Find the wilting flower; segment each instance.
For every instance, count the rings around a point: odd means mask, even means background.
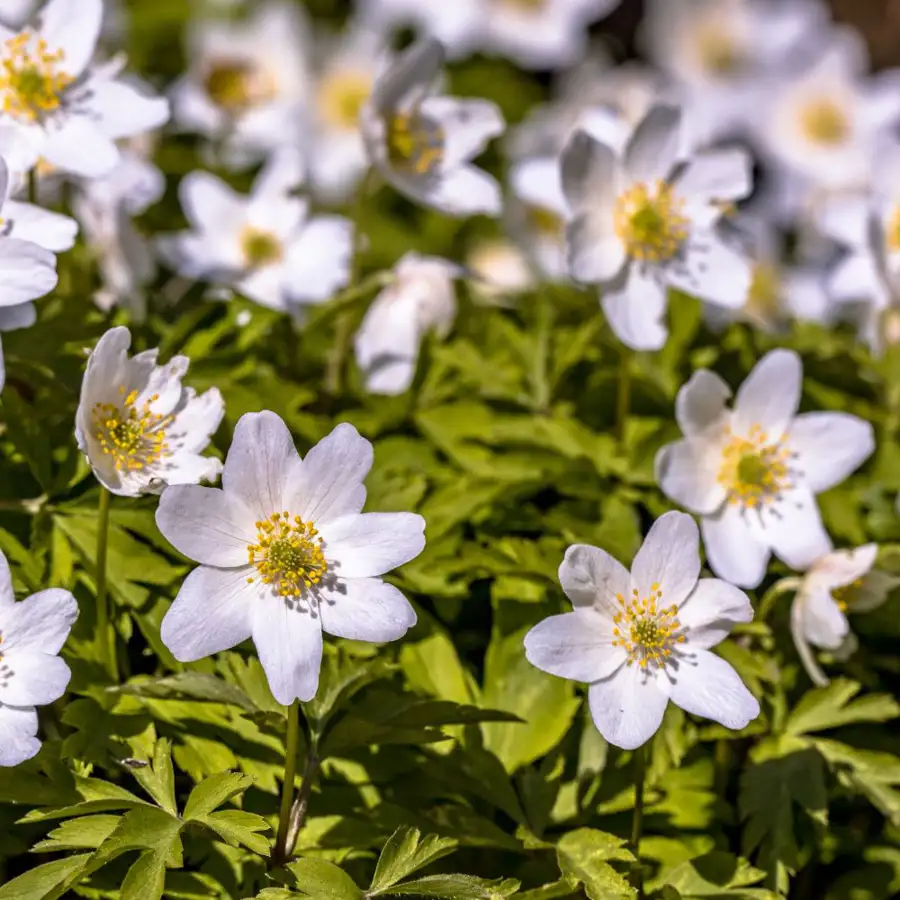
[[[759,715],[759,704],[730,665],[709,650],[724,639],[735,624],[750,622],[754,614],[748,597],[739,589],[719,579],[699,577],[701,569],[697,526],[689,515],[671,511],[654,522],[629,571],[605,551],[588,545],[574,545],[568,549],[559,570],[560,581],[575,610],[548,617],[525,636],[526,657],[534,666],[551,674],[589,684],[588,697],[593,722],[606,740],[625,750],[643,745],[659,728],[669,699],[687,712],[713,720],[738,731]]]
[[[224,402],[218,389],[211,388],[200,395],[180,384],[190,362],[186,356],[175,356],[164,366],[156,365],[158,349],[147,350],[132,357],[127,356],[132,337],[127,328],[117,327],[105,332],[89,357],[82,385],[75,430],[77,442],[101,484],[115,495],[134,496],[147,492],[157,492],[167,485],[188,484],[214,479],[221,471],[221,463],[214,458],[201,456],[224,415]]]
[[[746,195],[750,189],[750,159],[738,148],[693,154],[683,166],[679,164],[681,141],[681,115],[677,109],[656,105],[636,129],[622,154],[583,131],[576,133],[563,155],[563,189],[572,214],[567,231],[570,273],[577,281],[600,284],[604,311],[617,337],[633,350],[659,349],[664,345],[668,334],[664,319],[670,286],[714,304],[734,308],[743,305],[750,282],[749,261],[723,242],[714,229],[726,205]]]
[[[408,389],[414,378],[421,340],[432,330],[445,337],[457,315],[454,279],[461,274],[459,267],[443,259],[427,257],[411,252],[405,255],[395,267],[393,281],[379,293],[368,310],[355,339],[356,359],[365,376],[367,390],[382,394],[400,394]]]
[[[299,153],[285,149],[274,155],[257,177],[249,195],[236,194],[226,183],[206,172],[192,172],[180,184],[181,203],[192,230],[161,239],[160,248],[167,260],[186,278],[201,278],[231,287],[260,305],[283,311],[326,300],[348,282],[353,248],[352,223],[345,218],[329,215],[310,217],[308,201],[294,194],[304,177]]]
[[[479,213],[497,215],[501,208],[501,193],[496,180],[469,162],[484,149],[488,141],[502,132],[505,123],[499,108],[492,102],[481,99],[464,99],[435,95],[435,89],[445,58],[444,49],[437,41],[424,40],[407,49],[375,83],[372,94],[361,110],[362,134],[372,163],[389,183],[415,200],[450,215],[462,217]]]
[[[697,371],[677,395],[676,418],[685,438],[662,448],[656,458],[657,479],[664,493],[700,516],[707,559],[714,573],[741,587],[755,587],[763,580],[771,550],[793,569],[803,570],[831,548],[814,496],[841,482],[871,454],[875,446],[871,424],[847,413],[797,413],[802,385],[802,364],[796,352],[776,349],[763,357],[737,391],[733,411],[725,405],[732,392],[720,377],[705,369]]]
[[[231,21],[223,21],[198,18],[188,25],[188,72],[173,90],[173,115],[177,125],[225,142],[226,158],[239,165],[260,159],[279,147],[299,147],[302,138],[301,123],[309,89],[307,67],[307,25],[295,3],[276,1],[256,5],[250,18]]]
[[[375,642],[396,640],[416,623],[416,613],[401,592],[380,577],[417,556],[424,546],[424,519],[412,513],[361,513],[367,493],[363,482],[373,462],[372,446],[350,424],[340,424],[301,460],[285,423],[271,411],[244,415],[237,424],[222,476],[222,489],[177,486],[164,492],[156,517],[160,530],[179,551],[201,564],[186,579],[162,624],[162,640],[179,661],[193,661],[232,647],[252,637],[275,698],[283,704],[312,699],[317,690],[324,632],[340,637]]]
[[[832,651],[852,651],[856,645],[846,614],[870,611],[885,602],[890,591],[897,583],[896,579],[874,568],[878,550],[877,545],[869,544],[852,550],[832,550],[816,561],[803,576],[791,608],[791,631],[800,657],[811,679],[819,685],[827,684],[828,680],[814,658],[810,645]]]
[[[59,589],[48,589],[35,594],[20,602],[15,600],[10,569],[5,556],[0,551],[0,766],[15,766],[35,756],[40,749],[41,743],[37,738],[38,722],[36,707],[54,702],[64,694],[71,676],[68,665],[58,655],[78,614],[77,603],[70,591]]]
[[[118,59],[102,65],[91,65],[101,23],[103,0],[50,0],[40,13],[36,27],[27,27],[16,33],[0,27],[0,126],[4,139],[4,152],[15,169],[26,170],[42,159],[59,169],[88,177],[100,176],[112,170],[120,157],[115,141],[159,127],[169,119],[169,105],[165,99],[147,96],[117,77],[123,65]]]

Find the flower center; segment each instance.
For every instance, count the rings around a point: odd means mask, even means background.
[[[4,113],[21,122],[32,123],[61,108],[61,94],[75,79],[59,69],[64,57],[62,49],[50,53],[46,40],[30,30],[25,30],[6,41],[0,52],[0,93]]]
[[[565,223],[562,217],[552,210],[539,206],[528,206],[526,212],[527,220],[533,231],[540,235],[559,240],[563,239],[565,231]]]
[[[766,434],[758,424],[751,428],[749,439],[734,435],[724,449],[718,480],[729,492],[729,503],[751,509],[759,507],[779,499],[784,491],[792,486],[791,471],[788,465],[791,455],[781,442],[769,443]]]
[[[509,7],[526,12],[537,12],[542,10],[548,6],[549,0],[500,0],[501,5]]]
[[[263,72],[250,60],[238,58],[221,58],[211,62],[207,70],[205,81],[205,89],[211,100],[217,105],[233,116],[244,112],[250,108],[273,98],[276,93],[276,87],[270,76]]]
[[[700,63],[704,70],[713,75],[724,76],[735,73],[742,69],[746,61],[746,56],[742,48],[725,29],[720,26],[712,26],[701,29],[697,37],[696,47]]]
[[[628,655],[628,665],[637,662],[641,669],[651,665],[662,668],[676,645],[685,641],[684,635],[679,633],[681,628],[677,615],[677,605],[661,606],[662,594],[659,584],[652,584],[649,597],[641,598],[635,588],[629,601],[617,593],[616,598],[621,608],[614,616],[613,641],[611,645],[624,648]]]
[[[665,262],[675,256],[688,235],[689,220],[682,214],[683,200],[674,193],[672,186],[661,180],[652,185],[641,183],[632,186],[617,198],[613,212],[615,232],[632,258],[655,263]]]
[[[256,522],[258,532],[256,544],[248,547],[248,563],[256,568],[264,584],[271,585],[277,595],[295,599],[320,582],[327,572],[327,564],[321,546],[322,540],[313,524],[304,522],[298,515],[293,517],[287,511],[273,513],[268,519]],[[250,577],[247,582],[252,583],[254,579]]]
[[[849,135],[850,125],[845,110],[831,99],[826,97],[811,99],[800,112],[800,124],[802,132],[811,143],[832,147],[839,145],[845,142]]]
[[[399,170],[416,175],[428,175],[435,172],[444,158],[445,136],[443,128],[437,123],[424,117],[414,110],[408,113],[397,113],[387,124],[387,146],[389,159],[392,165]]]
[[[832,597],[843,612],[847,611],[859,597],[865,580],[861,577],[848,584],[834,589],[831,592]]]
[[[371,73],[363,71],[352,71],[348,70],[337,73],[323,81],[319,91],[319,106],[323,119],[333,127],[343,130],[356,130],[358,126],[360,111],[371,95],[373,80]]]
[[[250,268],[255,268],[278,262],[282,259],[283,251],[281,242],[273,233],[247,226],[243,231],[240,239],[242,251],[246,266]]]
[[[764,319],[771,319],[779,313],[780,309],[781,286],[777,267],[763,263],[758,263],[753,267],[750,285],[748,289],[745,305],[747,311]]]
[[[137,403],[139,393],[133,389],[124,399],[121,406],[111,403],[95,403],[92,410],[95,437],[103,453],[112,457],[115,468],[119,471],[139,471],[171,454],[167,440],[167,429],[174,417],[153,412],[150,406],[159,399],[158,393],[152,396],[139,407]],[[119,392],[125,394],[124,386]]]

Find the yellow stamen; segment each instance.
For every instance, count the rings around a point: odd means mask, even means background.
[[[803,133],[810,142],[821,145],[831,147],[844,143],[849,136],[850,124],[845,110],[833,100],[827,97],[818,97],[807,103],[800,112],[800,124]]]
[[[153,412],[152,406],[159,398],[155,394],[138,407],[138,392],[134,389],[126,395],[125,388],[119,388],[124,400],[120,403],[96,403],[92,410],[94,429],[93,433],[103,453],[112,457],[115,468],[120,472],[140,471],[170,455],[166,432],[174,417]]]
[[[629,256],[636,260],[658,263],[667,261],[676,255],[689,234],[689,220],[682,214],[683,200],[675,194],[672,186],[661,180],[652,185],[641,183],[635,184],[617,198],[613,212],[615,233],[622,242]]]
[[[841,611],[846,612],[858,598],[865,580],[861,577],[848,584],[831,590],[831,594]]]
[[[232,116],[238,115],[275,97],[277,93],[276,84],[269,73],[260,69],[252,60],[244,58],[229,58],[223,57],[212,61],[209,65],[204,80],[206,91],[212,101]]]
[[[246,267],[254,268],[278,262],[283,258],[283,248],[280,239],[270,232],[248,226],[242,232],[240,238],[241,247]]]
[[[658,668],[663,667],[677,645],[685,641],[677,614],[677,605],[662,606],[663,593],[659,584],[653,584],[648,597],[641,597],[636,588],[627,602],[622,594],[615,595],[620,608],[613,617],[613,646],[623,648],[628,655],[628,665],[636,663],[643,669],[652,666]]]
[[[46,40],[27,28],[5,42],[0,50],[0,95],[3,113],[23,123],[32,123],[42,119],[60,108],[62,103],[62,94],[74,79],[63,71],[60,65],[65,57],[63,50],[50,51]]]
[[[770,442],[766,433],[758,424],[751,428],[748,438],[732,435],[723,452],[723,457],[717,481],[728,490],[728,503],[742,506],[746,509],[757,509],[780,498],[784,492],[792,486],[792,478],[789,466],[791,454],[780,441]]]
[[[318,106],[323,120],[334,128],[348,131],[357,129],[361,110],[371,94],[373,83],[372,73],[361,70],[346,70],[337,72],[324,79],[319,87]]]
[[[273,513],[268,519],[255,522],[258,532],[256,544],[248,547],[248,562],[257,569],[263,583],[272,586],[275,593],[282,597],[299,598],[309,589],[318,584],[327,573],[327,564],[321,546],[322,540],[312,522],[306,523],[298,516],[292,516],[285,511]],[[251,577],[246,580],[251,583],[255,580]]]
[[[436,171],[444,157],[445,135],[442,127],[414,110],[408,113],[397,113],[387,124],[387,144],[389,160],[396,169],[417,175],[427,175]]]

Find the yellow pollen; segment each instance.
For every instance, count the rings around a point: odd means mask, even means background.
[[[746,312],[766,320],[776,317],[780,311],[781,286],[778,269],[774,266],[764,263],[756,263],[752,270],[752,276],[745,303]]]
[[[885,229],[885,237],[886,249],[890,252],[900,252],[900,201],[894,207],[888,219]]]
[[[320,86],[318,99],[320,114],[325,122],[338,129],[352,131],[358,128],[360,111],[370,96],[373,85],[372,73],[362,70],[346,70],[338,72],[324,79]]]
[[[635,184],[617,198],[613,212],[615,233],[622,242],[627,252],[633,259],[655,263],[666,262],[676,255],[688,236],[689,220],[682,214],[683,202],[675,193],[672,186],[661,180],[652,185],[641,183]]]
[[[856,599],[861,591],[865,580],[861,577],[848,584],[834,589],[831,592],[833,598],[842,612],[846,612]]]
[[[121,404],[109,403],[95,403],[92,410],[93,434],[104,454],[112,457],[115,468],[120,472],[140,471],[166,457],[171,455],[167,441],[167,430],[174,417],[153,412],[151,405],[159,399],[155,394],[138,407],[138,392],[133,390],[126,395],[124,388],[119,388],[123,398]]]
[[[321,546],[322,540],[313,524],[304,522],[299,516],[292,516],[286,511],[273,513],[268,519],[255,522],[258,532],[256,544],[248,547],[248,563],[256,568],[263,583],[271,586],[280,597],[298,598],[321,581],[327,571],[327,564]],[[247,582],[254,582],[252,576]]]
[[[74,79],[63,71],[60,66],[64,59],[63,50],[50,51],[47,42],[30,29],[26,29],[5,42],[0,49],[0,95],[3,113],[23,123],[33,123],[56,111],[61,105],[61,95]]]
[[[785,490],[792,486],[790,464],[791,454],[780,441],[771,444],[764,430],[758,425],[753,425],[748,438],[732,435],[723,452],[722,462],[717,480],[728,492],[728,501],[733,505],[740,505],[747,509],[756,509],[779,499]]]
[[[663,593],[659,585],[654,583],[648,596],[642,598],[636,588],[628,600],[621,594],[615,595],[620,608],[613,617],[613,646],[623,648],[628,655],[628,665],[636,663],[642,668],[653,667],[662,668],[676,646],[685,641],[677,615],[677,605],[662,606]]]
[[[437,123],[421,115],[416,109],[408,113],[398,113],[388,122],[386,139],[389,159],[392,166],[406,173],[423,176],[435,173],[444,157],[445,145],[445,136],[443,128]]]
[[[735,73],[742,68],[746,60],[744,51],[720,23],[714,23],[700,29],[696,37],[696,50],[701,65],[708,73],[721,76]]]
[[[207,69],[204,81],[207,94],[214,103],[233,116],[238,115],[253,107],[273,99],[277,93],[277,88],[270,74],[262,70],[251,60],[244,58],[223,58],[212,60]]]
[[[808,102],[800,112],[800,124],[802,132],[809,141],[815,144],[831,147],[844,143],[849,136],[850,126],[845,110],[831,99],[826,97],[819,97]]]
[[[240,238],[241,248],[246,266],[254,268],[278,262],[282,259],[283,251],[281,241],[272,233],[248,226],[242,232]]]
[[[535,13],[541,11],[547,7],[550,0],[499,0],[500,5],[510,7],[525,12]]]

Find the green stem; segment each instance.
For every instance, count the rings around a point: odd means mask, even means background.
[[[546,412],[550,404],[551,398],[551,389],[548,374],[550,351],[550,342],[552,331],[552,300],[545,285],[544,289],[538,291],[536,300],[537,338],[536,343],[537,347],[532,378],[533,384],[533,405],[536,412]]]
[[[101,486],[98,513],[98,524],[96,566],[96,583],[97,625],[103,660],[110,676],[114,683],[118,681],[118,675],[116,659],[115,633],[110,621],[110,613],[107,586],[107,556],[111,493]]]
[[[35,205],[38,201],[37,196],[38,194],[37,177],[37,169],[36,164],[28,171],[28,202]]]
[[[724,800],[727,794],[728,782],[728,778],[731,766],[731,742],[720,738],[716,743],[714,763],[715,771],[715,790],[716,794],[720,799]]]
[[[631,362],[632,352],[627,348],[623,347],[621,352],[618,383],[616,417],[616,434],[619,442],[623,443],[625,438],[627,421],[630,407],[631,389]]]
[[[765,622],[768,617],[775,602],[781,594],[791,591],[796,592],[802,584],[802,579],[795,577],[788,577],[779,580],[773,585],[769,589],[764,595],[759,603],[757,615],[755,617],[756,622]]]
[[[287,858],[286,849],[292,809],[296,768],[297,753],[299,741],[299,701],[295,700],[288,709],[287,733],[284,768],[284,776],[278,829],[276,841],[273,851],[273,859],[277,862],[282,862]]]
[[[635,862],[632,872],[632,882],[637,890],[639,898],[643,898],[643,872],[640,860],[640,847],[643,825],[643,809],[646,774],[647,743],[634,750],[634,775],[635,793],[631,835],[632,851],[635,857]]]

